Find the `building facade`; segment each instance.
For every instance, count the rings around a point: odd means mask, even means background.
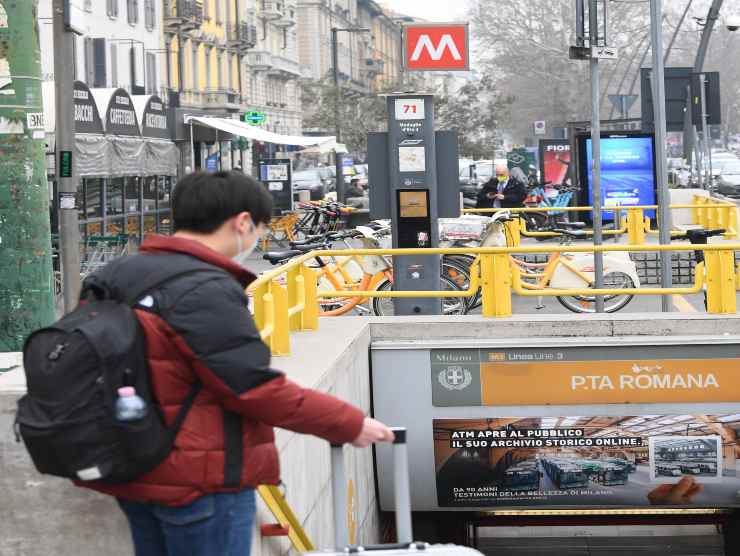
[[[265,113],[266,119],[262,126],[265,130],[284,135],[302,135],[302,118],[299,80],[303,75],[303,68],[299,61],[297,29],[298,17],[296,0],[269,1],[265,0],[249,0],[250,8],[256,14],[257,28],[257,42],[255,48],[246,57],[247,79],[245,86],[249,109]],[[255,145],[256,150],[253,154],[253,163],[260,158],[273,156],[280,147],[269,145]]]
[[[161,0],[83,0],[79,19],[76,24],[82,34],[74,36],[74,63],[71,69],[75,79],[87,83],[90,88],[122,88],[130,94],[137,95],[158,93],[164,59],[161,48],[162,24]],[[52,0],[39,0],[39,28],[42,58],[43,81],[54,81],[54,59],[52,13]]]
[[[76,4],[81,8],[74,22],[77,33],[72,36],[74,55],[69,72],[74,81],[73,102],[67,109],[75,113],[75,174],[79,179],[76,203],[79,213],[81,241],[87,246],[90,238],[98,236],[130,237],[135,244],[147,233],[170,231],[170,193],[178,172],[178,155],[171,138],[164,101],[158,97],[165,59],[161,46],[162,34],[161,2],[157,0],[84,0]],[[55,98],[54,49],[51,0],[40,0],[39,5],[39,34],[41,43],[44,104],[47,137],[50,187],[53,193],[51,216],[54,231],[58,206],[55,181]]]
[[[307,69],[306,77],[313,80],[330,82],[333,78],[333,65],[331,35],[332,28],[343,29],[368,29],[360,32],[339,32],[337,36],[338,50],[338,72],[341,86],[362,95],[383,91],[399,82],[401,69],[401,22],[390,15],[374,0],[298,0],[298,35],[301,65]]]

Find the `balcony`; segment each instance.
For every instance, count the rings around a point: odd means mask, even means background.
[[[227,30],[228,44],[231,47],[242,51],[254,48],[257,43],[257,27],[252,24],[244,23],[230,25]]]
[[[164,28],[166,32],[177,32],[188,31],[199,28],[203,22],[203,0],[165,0],[164,5],[163,18]]]
[[[271,53],[267,51],[250,51],[247,55],[247,61],[250,68],[254,71],[266,71],[273,67],[273,58]]]
[[[230,90],[207,90],[203,95],[203,106],[207,109],[224,110],[232,112],[238,111],[241,109],[240,100],[238,92]]]
[[[300,78],[302,75],[301,67],[298,62],[281,56],[273,56],[272,61],[272,66],[269,70],[269,75],[282,79],[288,80]]]
[[[284,28],[289,28],[295,26],[297,22],[294,14],[285,13],[280,19],[273,21],[273,25],[277,27]]]
[[[282,19],[284,16],[284,6],[282,2],[273,1],[267,0],[263,0],[261,6],[260,17],[268,21],[273,21]]]

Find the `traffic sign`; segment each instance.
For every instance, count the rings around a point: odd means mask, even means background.
[[[251,111],[246,113],[242,117],[243,121],[252,125],[260,125],[266,122],[267,117],[264,112],[256,111]]]
[[[404,64],[407,70],[414,71],[467,71],[469,67],[469,31],[467,23],[451,23],[447,24],[410,24],[404,26]]]
[[[614,47],[602,46],[597,47],[593,47],[591,53],[591,57],[597,59],[618,60],[618,49]]]

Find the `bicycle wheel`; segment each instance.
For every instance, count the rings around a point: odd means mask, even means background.
[[[356,308],[359,305],[365,302],[365,298],[355,297],[339,297],[335,298],[319,298],[319,317],[326,317],[343,316]],[[358,287],[358,291],[367,291],[370,286],[372,276],[365,274],[362,279]],[[322,284],[328,284],[323,289],[327,289],[332,287],[327,281],[323,281]]]
[[[443,315],[463,315],[467,314],[467,305],[464,298],[452,297],[442,299],[443,309]],[[395,312],[393,298],[373,298],[372,303],[373,314],[376,316],[394,316]],[[453,281],[441,275],[440,279],[442,287],[444,291],[460,291],[460,289]],[[376,291],[392,291],[392,283],[388,280],[383,280],[376,289]]]
[[[463,267],[469,279],[470,277],[470,269],[476,257],[472,255],[445,255],[443,258],[443,264],[455,264]],[[482,291],[480,287],[475,295],[469,298],[465,298],[467,301],[467,308],[468,312],[482,306]],[[469,289],[469,280],[462,289]]]
[[[575,313],[596,313],[595,300],[595,296],[558,296],[557,299],[567,309]],[[636,286],[630,276],[621,272],[609,272],[604,277],[604,288],[611,289],[631,289]],[[604,313],[613,313],[622,309],[633,299],[634,295],[608,295],[604,297]]]
[[[442,276],[451,280],[460,290],[465,291],[469,290],[471,285],[470,266],[465,264],[461,261],[445,258],[442,261]],[[470,308],[474,303],[477,295],[466,298],[460,298],[466,305],[466,313]]]

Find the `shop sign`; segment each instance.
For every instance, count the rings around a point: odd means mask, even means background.
[[[713,353],[691,346],[648,346],[639,350],[612,348],[559,348],[500,350],[431,350],[431,376],[434,407],[543,405],[543,401],[548,405],[663,403],[705,403],[736,402],[740,397],[740,380],[736,372],[740,362],[735,351],[727,346],[711,346]]]
[[[166,139],[170,139],[171,135],[169,131],[166,109],[164,104],[160,97],[156,96],[152,96],[147,103],[142,118],[142,135],[148,137]]]
[[[133,102],[129,94],[123,89],[117,89],[112,95],[109,103],[106,115],[106,132],[108,135],[131,136],[141,136]]]
[[[243,114],[243,121],[250,124],[255,126],[265,124],[267,117],[264,112],[256,111],[251,111]]]
[[[97,106],[90,90],[85,83],[79,81],[75,81],[73,90],[75,133],[99,134],[103,134],[104,130]]]

